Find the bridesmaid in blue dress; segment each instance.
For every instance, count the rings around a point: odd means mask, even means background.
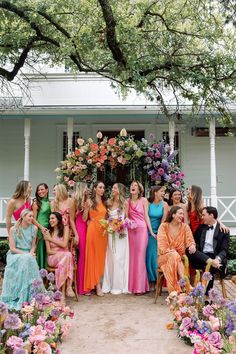
[[[160,225],[165,219],[167,215],[168,211],[168,204],[163,201],[164,189],[162,186],[155,186],[151,188],[149,200],[149,212],[148,212],[153,232],[156,236],[156,237],[152,236],[148,231],[148,244],[146,254],[146,265],[150,287],[150,290],[153,291],[154,289],[157,277],[156,272],[157,268],[157,235],[158,229]]]
[[[9,309],[20,310],[24,302],[31,301],[32,298],[31,293],[32,284],[34,280],[41,280],[39,269],[35,256],[35,251],[37,228],[32,224],[33,220],[33,212],[28,209],[24,209],[21,213],[21,215],[15,226],[10,229],[9,242],[10,249],[7,255],[7,264],[5,270],[3,284],[3,288],[1,297],[1,301],[7,304]]]

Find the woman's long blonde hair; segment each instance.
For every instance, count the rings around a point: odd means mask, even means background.
[[[16,223],[14,227],[16,231],[17,235],[21,240],[22,238],[22,224],[23,218],[29,213],[33,211],[29,209],[23,209],[20,215],[20,217]]]
[[[188,204],[187,211],[190,212],[192,211],[192,205],[196,211],[199,218],[200,220],[201,218],[201,214],[203,206],[202,191],[201,187],[194,185],[191,186],[192,204],[191,201],[189,200],[188,199]]]
[[[86,200],[89,194],[85,193],[86,188],[88,191],[88,187],[86,182],[80,182],[75,185],[73,197],[74,203],[75,206],[77,211],[80,212],[84,209],[84,205]]]
[[[56,210],[60,209],[59,208],[59,204],[60,202],[65,200],[68,199],[69,195],[68,197],[68,192],[66,188],[63,184],[58,184],[54,187],[56,188],[56,193],[54,201],[55,209]]]
[[[118,201],[119,209],[123,210],[124,208],[126,197],[126,189],[125,185],[124,185],[121,183],[115,183],[115,185],[117,185],[119,192]],[[114,197],[111,193],[111,196],[108,204],[110,204],[107,206],[111,207],[113,205],[114,201]]]
[[[30,182],[28,181],[23,180],[19,182],[16,186],[16,188],[14,194],[12,195],[12,199],[17,199],[22,197],[23,198],[26,200],[29,196],[27,194],[28,187]]]

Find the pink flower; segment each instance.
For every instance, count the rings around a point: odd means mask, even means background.
[[[202,311],[204,316],[208,317],[214,314],[214,310],[211,305],[206,305],[208,306],[203,307],[203,310]]]
[[[68,183],[69,186],[72,187],[75,185],[75,181],[71,180],[69,180]]]
[[[71,324],[66,322],[62,325],[61,329],[62,333],[62,339],[63,339],[68,336],[71,326]]]
[[[200,341],[198,341],[194,343],[194,354],[205,354],[206,347],[205,346],[204,342]]]
[[[221,335],[219,332],[211,332],[213,333],[209,334],[208,338],[208,342],[214,347],[221,349],[223,347],[223,343]]]
[[[52,352],[52,350],[49,344],[45,342],[40,342],[37,347],[37,352],[35,353],[46,354],[51,354]]]
[[[50,321],[46,321],[44,327],[44,328],[48,333],[53,334],[55,332],[56,326],[54,322],[49,320]]]
[[[44,341],[46,339],[47,331],[43,329],[44,328],[40,325],[36,325],[38,326],[32,326],[30,330],[29,342],[30,341],[32,343],[38,343]]]
[[[42,316],[40,316],[37,320],[37,324],[40,325],[44,324],[46,320],[46,317]]]
[[[180,293],[178,296],[177,304],[178,303],[180,305],[184,305],[185,303],[186,294],[184,293]]]
[[[164,175],[165,172],[163,168],[159,168],[158,171],[158,173],[160,176]]]
[[[174,312],[174,315],[177,321],[180,322],[182,319],[181,312],[178,310]]]
[[[11,336],[7,341],[7,346],[14,350],[17,349],[22,349],[24,344],[23,339],[19,337],[15,336]]]
[[[219,319],[214,316],[209,316],[210,325],[212,330],[214,331],[218,331],[220,327]]]
[[[185,319],[184,317],[180,326],[180,330],[183,330],[190,329],[193,325],[192,321],[190,317],[185,317]]]

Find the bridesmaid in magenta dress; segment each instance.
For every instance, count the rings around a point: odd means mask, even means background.
[[[91,294],[84,290],[84,279],[85,265],[86,243],[87,221],[84,221],[83,217],[83,213],[84,207],[86,203],[88,195],[88,188],[86,182],[79,182],[75,188],[75,192],[73,198],[73,202],[70,213],[70,221],[71,227],[75,235],[78,240],[78,249],[79,253],[77,271],[77,291],[79,295]]]
[[[14,193],[12,197],[9,201],[7,207],[6,219],[6,223],[8,234],[9,234],[11,226],[12,226],[11,220],[13,216],[16,221],[20,218],[20,215],[23,209],[31,209],[30,195],[32,190],[31,182],[22,180],[17,185]]]
[[[130,252],[129,263],[129,281],[128,288],[129,292],[137,294],[142,294],[149,290],[148,280],[146,266],[146,251],[148,243],[148,228],[151,235],[157,237],[153,232],[148,214],[148,203],[147,199],[142,197],[143,192],[144,190],[142,184],[136,181],[132,181],[130,188],[130,198],[128,201],[129,208],[128,209],[128,216],[132,223],[128,233],[129,241],[129,248]]]

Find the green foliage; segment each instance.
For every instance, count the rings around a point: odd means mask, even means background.
[[[231,236],[230,239],[229,246],[229,250],[228,259],[232,260],[236,259],[236,236]]]
[[[0,240],[0,261],[4,263],[5,265],[6,263],[6,255],[9,249],[9,244],[8,240]]]
[[[227,264],[228,269],[228,273],[232,275],[236,275],[236,259],[232,259],[228,261],[228,266]]]
[[[13,80],[22,66],[28,64],[34,67],[38,63],[63,64],[66,60],[73,72],[94,72],[112,79],[125,95],[130,87],[145,94],[150,98],[164,97],[166,89],[171,90],[176,100],[177,108],[183,98],[192,103],[194,112],[204,105],[207,112],[218,111],[225,121],[230,119],[226,107],[226,100],[235,100],[236,60],[236,31],[234,27],[225,25],[225,8],[219,3],[206,0],[178,0],[172,1],[124,0],[120,1],[112,0],[53,0],[15,0],[13,1],[0,1],[0,76],[8,80]],[[13,71],[9,70],[9,62],[14,67]],[[162,99],[160,103],[166,108],[166,103]],[[168,110],[163,111],[168,115]]]

